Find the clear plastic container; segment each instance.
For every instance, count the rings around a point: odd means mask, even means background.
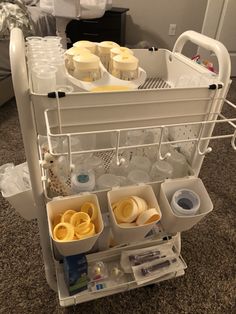
[[[109,72],[112,73],[113,65],[112,66],[113,60],[112,62],[114,56],[122,54],[127,54],[134,55],[133,51],[130,49],[126,47],[115,47],[110,50],[110,57],[109,68]]]
[[[138,63],[139,63],[137,58],[129,54],[121,54],[123,55],[118,55],[112,58],[112,75],[122,80],[130,81],[138,78]]]
[[[47,65],[44,65],[33,67],[32,71],[33,87],[35,92],[44,94],[50,92],[55,91],[56,89],[56,76],[57,68],[53,66]]]
[[[91,54],[80,54],[82,55],[74,56],[73,58],[74,66],[75,68],[73,76],[79,80],[89,82],[95,81],[101,78],[100,64],[98,63],[100,62],[99,58],[95,55]]]
[[[83,47],[72,47],[65,51],[64,56],[65,61],[65,65],[67,69],[70,73],[74,71],[75,68],[73,60],[73,57],[76,56],[86,53],[90,53],[90,50],[87,49]]]
[[[57,71],[56,72],[56,84],[59,85],[65,85],[67,81],[66,77],[66,73],[65,64],[63,57],[58,55],[59,56],[50,57],[48,61],[49,64],[55,67],[56,67]]]
[[[118,46],[120,45],[112,41],[103,41],[99,43],[97,47],[97,54],[99,57],[102,63],[107,70],[109,70],[109,66],[111,61],[110,54],[111,49],[116,47],[120,47]]]

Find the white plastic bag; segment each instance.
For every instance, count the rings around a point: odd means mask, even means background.
[[[8,197],[28,190],[31,189],[31,182],[30,180],[28,166],[26,162],[15,167],[13,163],[2,165],[0,168],[0,188],[4,197]]]
[[[112,5],[112,0],[40,0],[40,6],[42,10],[51,13],[57,17],[62,17],[74,19],[75,18],[88,19],[99,18],[103,16],[106,10],[111,9]]]
[[[108,0],[80,0],[81,10],[81,18],[88,19],[98,18],[103,16],[106,10]]]
[[[54,1],[52,0],[40,0],[40,7],[42,11],[52,14],[53,13]]]

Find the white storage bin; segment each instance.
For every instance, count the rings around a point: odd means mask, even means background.
[[[100,208],[96,194],[87,194],[75,196],[56,199],[51,201],[47,203],[47,213],[49,229],[49,232],[53,242],[60,254],[64,256],[68,256],[83,253],[89,251],[93,247],[103,230],[104,226],[101,213]],[[94,203],[98,210],[98,215],[95,221],[96,230],[96,234],[85,239],[62,242],[54,240],[53,235],[53,227],[52,223],[54,218],[59,214],[64,212],[68,209],[78,211],[84,202],[89,202]]]
[[[172,179],[167,180],[161,184],[159,199],[160,208],[162,212],[162,226],[166,232],[172,233],[181,232],[187,230],[191,228],[196,224],[213,209],[213,205],[204,185],[201,179],[193,177],[188,177],[190,178]],[[173,211],[170,205],[171,204],[171,200],[175,192],[181,189],[188,189],[193,191],[199,196],[200,200],[200,206],[198,212],[194,215],[188,215],[184,216],[176,215]]]
[[[36,208],[33,197],[31,188],[28,190],[16,194],[10,195],[4,194],[2,191],[2,195],[11,205],[20,215],[23,218],[29,221],[33,219],[37,218],[36,212]]]
[[[108,206],[110,215],[110,219],[111,227],[113,234],[115,242],[120,243],[128,243],[143,240],[148,233],[153,227],[157,222],[153,222],[148,224],[138,226],[130,227],[121,227],[117,222],[112,208],[112,204],[126,197],[131,196],[137,196],[144,199],[147,203],[149,208],[156,208],[158,213],[161,218],[161,213],[162,212],[158,211],[159,207],[157,200],[153,191],[152,187],[148,185],[142,185],[138,186],[129,186],[122,188],[112,190],[107,193],[108,199]]]
[[[36,211],[36,206],[33,197],[27,163],[27,162],[16,165],[15,167],[13,163],[6,164],[1,166],[0,173],[0,187],[2,195],[20,215],[23,219],[30,220],[37,218]]]

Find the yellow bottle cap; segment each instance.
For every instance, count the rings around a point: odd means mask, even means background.
[[[89,202],[85,202],[81,207],[80,211],[83,212],[87,213],[90,217],[91,221],[94,221],[97,217],[98,213],[98,209],[97,208],[93,203]]]
[[[96,44],[93,42],[85,40],[81,40],[76,42],[73,44],[73,47],[77,48],[80,47],[88,49],[91,53],[95,53],[96,51]]]
[[[70,241],[74,239],[74,229],[72,225],[68,223],[60,223],[56,225],[53,230],[53,236],[55,240],[60,241]]]
[[[74,56],[73,59],[74,65],[78,70],[82,70],[84,71],[86,70],[99,69],[99,65],[100,61],[99,57],[93,54],[80,54],[82,55]]]
[[[116,43],[112,41],[103,41],[99,43],[98,46],[98,50],[100,53],[109,54],[110,54],[110,51],[112,48],[119,47],[119,44]]]
[[[77,212],[74,210],[67,210],[62,214],[61,218],[61,222],[68,222],[69,224],[71,216]]]
[[[128,71],[133,71],[137,69],[138,67],[138,59],[134,56],[130,54],[125,53],[123,54],[117,55],[113,57],[113,67],[119,70]]]
[[[92,223],[90,223],[88,227],[88,228],[85,229],[85,230],[81,232],[82,231],[78,232],[75,232],[76,237],[79,239],[83,239],[94,235],[95,233],[95,225]]]
[[[110,51],[111,58],[112,58],[117,55],[124,54],[128,54],[132,55],[134,54],[132,50],[126,47],[114,47],[116,48],[112,48]]]
[[[77,212],[73,214],[70,219],[70,223],[75,227],[76,227],[81,224],[83,223],[87,223],[88,226],[90,222],[90,218],[88,214],[84,212]]]

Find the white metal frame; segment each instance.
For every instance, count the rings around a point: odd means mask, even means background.
[[[24,144],[26,159],[28,163],[32,187],[33,194],[37,209],[37,218],[46,276],[47,281],[51,288],[57,291],[58,285],[55,274],[56,268],[49,237],[45,205],[45,199],[42,181],[41,180],[42,174],[40,166],[40,152],[38,151],[36,126],[35,125],[35,109],[31,102],[37,95],[30,95],[30,93],[24,52],[25,46],[22,32],[18,29],[13,29],[11,33],[10,48],[10,56],[13,82]],[[202,126],[201,130],[198,137],[189,139],[189,141],[195,141],[197,144],[197,152],[195,156],[197,163],[196,169],[199,171],[203,160],[203,156],[209,151],[208,144],[209,140],[220,138],[227,138],[231,137],[231,143],[234,150],[236,150],[235,140],[236,134],[236,130],[235,119],[229,119],[220,114],[221,120],[216,120],[224,101],[236,110],[235,105],[224,99],[229,87],[230,65],[230,61],[226,49],[218,42],[200,34],[189,31],[179,37],[174,48],[172,56],[178,55],[182,59],[181,51],[185,43],[189,40],[201,46],[214,51],[218,58],[220,67],[219,77],[223,84],[223,88],[216,91],[211,101],[214,101],[215,110],[208,115],[212,119],[205,119],[199,122],[189,122],[170,124],[172,126],[195,124]],[[215,123],[222,123],[224,122],[228,123],[235,129],[232,134],[216,136],[211,136]],[[80,302],[79,297],[70,297],[64,302],[62,299],[61,304],[65,306]],[[161,150],[161,146],[165,144],[162,140],[162,135],[159,143],[150,144],[160,147],[158,149],[159,158],[163,159],[169,156],[162,156]],[[119,146],[119,136],[122,129],[115,129],[117,136],[117,144],[115,149],[118,162],[118,153],[119,149],[124,148]],[[47,115],[48,111],[47,109],[45,116],[47,123],[47,129],[50,146],[50,138],[56,135],[51,132]],[[70,139],[71,134],[66,133],[64,134],[68,139],[68,148],[70,160],[72,156]],[[181,247],[180,234],[177,234],[176,246],[179,252]],[[204,126],[210,126],[206,137],[202,131]],[[156,125],[163,131],[168,124]],[[100,295],[102,296],[115,293],[115,291],[109,292]],[[132,287],[127,286],[118,291],[123,291]],[[129,95],[129,99],[132,98],[132,94],[124,93],[123,95]],[[173,141],[173,143],[185,142],[187,140],[177,141]],[[204,145],[200,147],[201,141],[204,141]],[[58,111],[60,115],[62,109],[60,107]],[[91,297],[83,299],[82,303]],[[73,152],[76,153],[85,153],[83,152]],[[137,95],[138,91],[133,93]],[[104,130],[99,132],[105,132]]]

